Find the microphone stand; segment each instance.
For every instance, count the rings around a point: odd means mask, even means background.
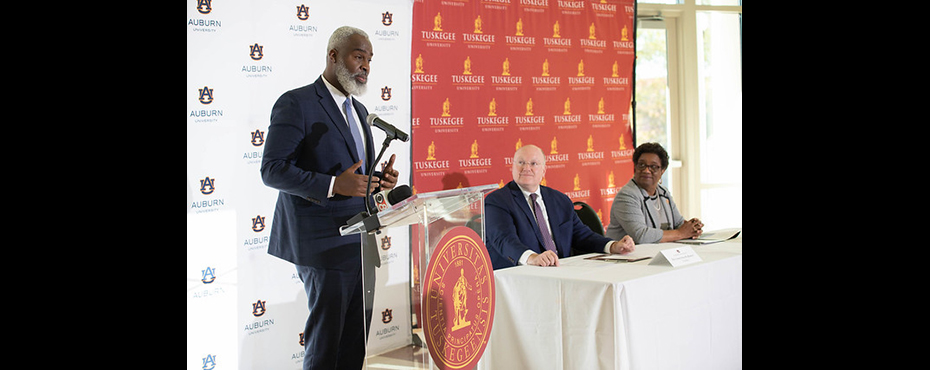
[[[371,191],[371,185],[370,187],[372,177],[376,164],[380,162],[380,160],[388,147],[390,143],[394,138],[390,135],[388,135],[382,145],[382,149],[376,159],[371,165],[369,170],[368,181],[368,185],[366,188],[366,193],[365,202],[366,208],[368,215],[372,215],[372,211],[369,203],[369,199]]]
[[[371,181],[376,164],[380,162],[380,160],[391,142],[396,136],[389,134],[385,139],[382,145],[382,149],[376,159],[369,168],[368,180],[368,184],[364,201],[366,209],[366,211],[361,212],[351,218],[347,221],[346,226],[354,224],[362,219],[366,232],[378,229],[381,227],[380,222],[376,216],[372,212],[370,201],[371,189]]]

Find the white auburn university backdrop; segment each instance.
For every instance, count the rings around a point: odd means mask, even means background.
[[[324,71],[327,40],[334,29],[347,24],[367,31],[375,52],[367,93],[357,98],[372,112],[406,132],[410,133],[410,65],[412,0],[348,0],[344,1],[296,0],[187,0],[187,82],[185,90],[187,127],[187,369],[301,369],[303,358],[301,335],[307,316],[306,294],[292,264],[266,254],[277,191],[264,185],[260,175],[263,146],[274,102],[283,92],[312,83]],[[368,348],[372,354],[409,341],[409,237],[405,228],[390,231],[393,247],[382,251],[382,265],[377,272],[378,291]],[[384,155],[397,154],[395,166],[401,173],[399,184],[410,184],[410,144],[394,141]],[[376,149],[380,150],[385,134],[380,130],[373,130]],[[391,308],[391,320],[385,324],[380,313]]]
[[[633,82],[635,1],[631,0],[345,0],[187,0],[187,268],[187,369],[300,369],[303,357],[302,332],[307,315],[306,297],[294,265],[266,254],[277,192],[261,183],[260,168],[264,142],[273,103],[283,92],[312,83],[324,71],[327,40],[334,29],[347,24],[368,32],[374,53],[367,95],[359,97],[369,110],[410,135],[410,142],[393,141],[384,158],[396,153],[395,168],[401,172],[400,184],[411,185],[414,194],[456,188],[509,182],[512,153],[526,143],[548,148],[546,185],[566,193],[572,200],[588,202],[607,223],[614,194],[632,175],[631,95]],[[369,341],[369,355],[410,342],[410,237],[406,228],[388,230],[390,248],[382,248]],[[380,150],[385,136],[382,130],[373,130],[376,150]]]

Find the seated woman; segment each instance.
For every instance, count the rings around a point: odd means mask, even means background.
[[[644,143],[635,149],[633,156],[634,168],[633,178],[617,192],[610,211],[610,223],[607,228],[606,237],[617,240],[629,234],[636,244],[670,242],[687,238],[696,238],[701,235],[703,224],[699,219],[695,218],[685,221],[681,215],[669,191],[658,183],[669,164],[669,157],[664,148],[657,143]]]

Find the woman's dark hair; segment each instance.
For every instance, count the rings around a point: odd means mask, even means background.
[[[663,170],[667,169],[669,162],[669,158],[668,154],[664,148],[659,144],[655,142],[651,142],[642,144],[635,149],[632,158],[634,165],[638,162],[639,157],[644,153],[651,153],[655,154],[659,157],[661,162],[661,166]]]

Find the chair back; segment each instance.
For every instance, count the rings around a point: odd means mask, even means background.
[[[472,216],[469,221],[466,222],[465,226],[470,228],[482,237],[484,237],[481,222],[482,224],[482,215],[478,214]]]
[[[588,226],[592,231],[601,235],[605,235],[605,230],[601,220],[593,209],[593,208],[584,202],[573,202],[575,212],[584,224]]]

